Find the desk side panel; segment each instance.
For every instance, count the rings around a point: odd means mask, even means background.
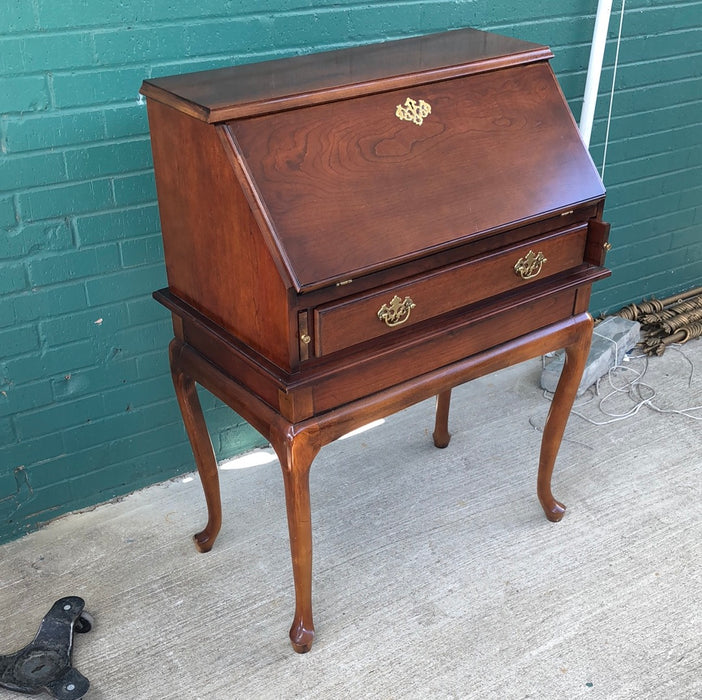
[[[215,128],[165,105],[149,101],[148,108],[150,129],[168,280],[171,292],[282,368],[292,369],[296,348],[291,347],[291,331],[293,320],[289,311],[288,293],[234,173]]]

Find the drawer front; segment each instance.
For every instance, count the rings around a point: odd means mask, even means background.
[[[540,280],[574,267],[583,262],[588,225],[583,224],[565,230],[495,252],[362,295],[320,306],[314,310],[314,347],[316,356],[321,356],[410,327],[420,322],[512,290],[526,287],[535,280]]]
[[[577,289],[559,289],[553,293],[512,306],[506,310],[484,309],[475,314],[467,314],[465,319],[454,321],[447,331],[436,330],[420,338],[410,338],[400,344],[399,348],[377,353],[351,352],[349,361],[334,363],[338,370],[320,378],[312,387],[314,411],[318,414],[339,406],[341,396],[346,403],[414,379],[419,376],[462,361],[478,353],[492,349],[572,316]],[[519,358],[512,357],[511,363],[529,358],[528,354]],[[548,344],[544,351],[556,349]]]

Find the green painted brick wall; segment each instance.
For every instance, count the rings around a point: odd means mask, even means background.
[[[171,335],[168,314],[149,298],[151,291],[164,285],[165,278],[145,107],[137,92],[143,78],[267,59],[466,26],[491,30],[550,45],[556,54],[553,64],[575,115],[579,116],[597,0],[375,0],[202,0],[196,4],[177,0],[60,0],[0,0],[0,541],[15,537],[63,513],[94,504],[194,468],[168,375],[166,347]],[[612,278],[598,285],[592,301],[595,314],[653,294],[660,296],[702,284],[702,0],[628,0],[624,21],[604,178],[609,191],[606,215],[613,225]],[[260,437],[211,396],[201,393],[217,454],[221,459],[262,443]],[[615,0],[591,150],[596,166],[602,168],[620,0]]]

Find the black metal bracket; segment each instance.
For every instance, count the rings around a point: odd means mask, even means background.
[[[58,700],[76,700],[83,697],[88,691],[90,683],[84,676],[71,665],[71,657],[74,631],[79,633],[88,632],[92,627],[92,619],[84,610],[84,601],[81,597],[71,596],[56,601],[43,619],[34,640],[22,649],[10,655],[0,657],[0,687],[22,693],[35,695],[45,692]]]

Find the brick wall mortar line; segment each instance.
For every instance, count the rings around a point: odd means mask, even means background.
[[[348,14],[354,11],[375,9],[378,5],[362,2],[340,6],[299,8],[287,10],[245,13],[232,16],[231,14],[195,15],[180,17],[170,20],[147,20],[138,22],[138,28],[155,29],[176,27],[185,25],[192,26],[199,24],[210,24],[219,20],[227,21],[269,19],[314,15]],[[3,36],[23,38],[24,37],[32,38],[36,37],[47,38],[84,34],[92,34],[109,33],[124,28],[118,23],[109,23],[105,24],[89,24],[67,29],[41,29],[14,31]],[[426,0],[402,0],[391,3],[398,11],[406,7],[426,5]]]
[[[15,228],[20,228],[23,221],[19,194],[14,194],[12,197],[15,219]]]
[[[643,59],[627,62],[620,60],[619,65],[619,69],[644,67],[652,65],[659,65],[663,63],[681,60],[685,60],[690,57],[697,57],[701,55],[702,51],[689,51],[691,52],[677,54],[658,58],[647,59]],[[607,72],[611,72],[613,66],[611,63],[603,66],[603,76],[607,76]],[[643,39],[646,37],[638,37],[637,38]]]
[[[665,230],[664,234],[658,233],[659,234],[638,238],[636,241],[624,242],[617,246],[618,251],[637,251],[639,245],[644,244],[648,245],[652,247],[657,240],[663,239],[667,236],[672,237],[676,235],[683,235],[689,232],[698,230],[698,225],[694,223],[680,227],[672,227]],[[675,246],[670,250],[681,248],[685,248],[696,243],[702,243],[702,237],[699,242],[695,241],[694,243],[685,242]]]
[[[0,153],[7,154],[7,128],[8,118],[4,115],[0,115]]]
[[[121,98],[110,101],[87,102],[82,104],[63,107],[53,104],[46,110],[29,112],[25,111],[9,111],[2,114],[7,117],[8,121],[13,120],[25,121],[34,119],[40,121],[48,115],[55,116],[74,116],[92,112],[98,112],[116,108],[133,107],[141,104],[138,100],[138,90],[142,82],[135,86],[135,94],[133,98]],[[100,68],[85,70],[85,75],[104,72]],[[132,69],[140,64],[125,64],[121,67],[128,66]],[[147,77],[145,69],[143,78]],[[56,96],[52,92],[52,99]],[[77,74],[81,71],[72,71]],[[182,65],[181,61],[176,65]]]
[[[640,245],[645,244],[650,244],[662,238],[660,233],[653,236],[639,239],[635,242],[618,245],[617,248],[622,255],[625,252],[634,252],[638,251]],[[698,224],[694,224],[681,228],[672,228],[665,233],[671,237],[671,247],[673,236],[699,230]],[[669,251],[686,249],[697,243],[683,243],[685,244],[675,246],[668,248]]]
[[[153,172],[153,167],[143,168],[143,169],[128,171],[101,176],[87,177],[80,179],[76,178],[45,185],[41,185],[34,187],[25,187],[15,195],[19,197],[25,194],[39,194],[43,192],[54,192],[63,188],[68,188],[77,185],[99,182],[104,181],[108,181],[112,188],[112,201],[113,207],[108,209],[102,208],[95,210],[89,210],[84,212],[80,212],[80,216],[89,215],[103,211],[113,211],[117,208],[114,204],[114,180],[124,179],[128,177],[148,174]],[[27,220],[23,220],[23,223],[33,223],[39,221],[60,221],[65,219],[65,215]]]
[[[648,281],[658,278],[664,273],[659,271],[640,278],[635,282],[628,281],[608,287],[607,290],[600,293],[602,295],[606,293],[609,294],[618,289],[622,289],[637,288]],[[609,307],[610,310],[615,310],[619,308],[629,301],[633,301],[638,302],[643,297],[657,296],[662,299],[669,294],[654,294],[651,292],[645,292],[639,295],[633,300],[629,295],[623,297],[628,301],[615,303],[615,305]],[[682,288],[679,283],[667,288],[671,294],[684,290],[684,285]]]
[[[620,264],[618,267],[618,272],[621,276],[633,271],[638,274],[640,266],[637,260],[633,260]],[[640,278],[642,280],[659,275],[663,272],[669,274],[673,272],[667,264],[663,263],[663,264],[658,265],[656,270],[650,274]],[[681,250],[677,249],[673,251],[667,251],[651,258],[654,261],[661,261],[671,257],[672,254],[680,252]],[[626,284],[626,281],[622,281],[621,284]]]
[[[56,99],[53,81],[54,71],[45,71],[45,76],[47,88],[49,99],[49,110],[56,110]]]
[[[68,153],[77,152],[82,152],[91,147],[112,146],[119,146],[124,144],[150,142],[150,137],[146,134],[135,134],[130,136],[106,138],[98,141],[75,143],[60,146],[14,151],[2,155],[7,161],[20,160],[28,156],[39,156],[43,154],[50,154],[58,152]],[[153,170],[153,166],[146,168],[140,169],[145,171],[150,169]],[[66,184],[68,181],[56,184]],[[111,106],[116,103],[110,103]]]
[[[51,111],[35,112],[12,112],[4,113],[9,121],[10,119],[24,121],[40,121],[45,120],[47,115],[54,116],[58,116],[63,115],[68,116],[72,116],[96,112],[104,112],[106,107],[113,108],[117,105],[124,104],[133,106],[137,104],[135,96],[135,100],[131,102],[119,103],[112,102],[99,104],[92,104],[60,108]],[[97,68],[95,72],[100,72]]]
[[[674,85],[683,85],[686,83],[691,83],[696,84],[700,82],[699,76],[691,76],[668,81],[664,85],[658,81],[650,83],[640,84],[635,86],[623,88],[616,87],[616,95],[624,95],[641,91],[653,87],[664,89]],[[608,90],[604,90],[597,97],[605,97],[609,95]],[[702,102],[702,96],[690,102]],[[603,78],[605,85],[607,82],[607,77]],[[676,105],[681,104],[685,103],[676,103]]]
[[[664,156],[669,156],[671,160],[674,155],[678,153],[688,154],[690,149],[682,146],[679,148],[662,151],[647,153],[644,155],[617,161],[617,163],[610,167],[618,167],[632,165],[650,160],[653,158],[660,158]],[[656,174],[663,175],[666,173],[683,172],[673,163],[668,170],[659,170]],[[619,183],[643,181],[646,178],[640,178],[633,176],[631,180],[620,180]],[[696,166],[689,166],[690,170]]]
[[[682,175],[688,172],[702,170],[702,163],[681,168],[672,166],[667,169],[658,171],[654,174],[646,176],[633,177],[630,179],[616,181],[616,186],[620,187],[634,183],[646,183],[663,178],[666,179],[672,175],[670,174]],[[619,161],[616,166],[643,161],[650,159],[652,155],[649,155],[629,161]],[[671,151],[670,154],[676,153],[678,151]],[[679,151],[684,151],[684,148],[680,148]],[[610,188],[614,186],[610,184]],[[678,190],[682,192],[686,190]]]
[[[648,222],[654,223],[659,222],[665,223],[670,220],[670,211],[665,211],[660,214],[639,219],[628,224],[623,224],[616,229],[623,232],[628,229],[637,230],[641,230],[641,223]],[[616,220],[617,216],[617,209],[625,209],[630,206],[636,206],[627,204],[621,207],[614,207],[611,209],[605,209],[605,218],[612,220]],[[695,206],[685,207],[675,211],[676,216],[693,213],[700,209],[696,204]],[[635,247],[642,241],[647,240],[654,240],[660,235],[658,232],[644,238],[637,237],[636,241],[625,244]]]
[[[136,439],[153,434],[158,434],[161,430],[170,428],[176,429],[183,424],[175,421],[172,423],[168,423],[155,429],[138,433],[134,433],[133,437]],[[101,468],[85,473],[85,476],[98,474],[115,466],[121,464],[121,460],[118,461],[105,463]],[[165,448],[159,448],[151,451],[141,452],[139,456],[143,458],[149,457],[171,449],[173,445]],[[183,429],[183,437],[182,442],[177,443],[182,445],[185,454],[188,455],[185,451],[190,449],[188,440]],[[79,456],[85,454],[89,454],[92,450],[96,449],[94,445],[83,450],[73,453]],[[34,466],[39,466],[50,463],[62,455],[44,460],[41,463],[37,462]],[[185,460],[192,463],[192,468],[188,473],[197,471],[191,457]],[[131,439],[125,437],[115,442]],[[77,478],[83,478],[79,475]]]
[[[116,33],[124,30],[124,26],[118,23],[108,23],[104,24],[89,24],[57,29],[38,29],[14,31],[4,34],[0,34],[0,39],[7,38],[35,38],[50,39],[59,37]],[[256,13],[245,15],[234,15],[229,14],[215,15],[197,15],[167,20],[142,20],[134,23],[137,28],[157,30],[163,28],[169,28],[181,26],[192,26],[199,23],[203,24],[212,23],[218,20],[253,19],[266,19],[282,15],[284,13],[273,12],[269,13]],[[292,11],[288,14],[295,16],[298,12]],[[345,10],[337,8],[337,12]],[[426,0],[416,0],[421,3]]]
[[[614,181],[608,180],[605,184],[609,193],[613,194],[625,188],[630,187],[644,181],[644,178],[640,180],[630,179]],[[658,180],[666,181],[671,176],[679,174],[680,171],[674,170],[663,170],[645,179],[649,183]],[[693,185],[688,187],[679,188],[674,191],[669,191],[661,192],[660,197],[670,196],[675,193],[683,195],[688,192],[695,192],[698,188]],[[645,196],[637,200],[627,201],[626,207],[639,203],[652,201],[651,197]],[[688,169],[689,171],[702,170],[702,165],[694,167]],[[615,211],[616,207],[609,210]]]
[[[341,14],[361,10],[372,10],[378,6],[364,2],[360,2],[341,6],[301,8],[289,10],[244,13],[235,15],[235,19],[245,19],[250,20],[294,17],[302,15]],[[69,36],[73,34],[93,34],[113,32],[123,27],[118,23],[106,24],[83,25],[75,28],[19,30],[7,33],[2,37],[32,38],[36,37],[47,38],[58,36]],[[222,20],[232,20],[232,14],[215,14],[206,16],[200,15],[183,16],[175,20],[157,20],[140,22],[138,26],[153,29],[186,25],[206,24]],[[545,21],[553,22],[562,19],[578,19],[591,22],[595,17],[594,13],[572,12],[555,16],[546,14],[530,20],[518,19],[519,26],[527,26]],[[699,6],[698,0],[688,2],[673,2],[663,5],[657,5],[638,9],[643,13],[669,9],[678,9]],[[496,31],[515,28],[515,21],[485,25],[485,30]],[[427,5],[425,0],[405,0],[392,3],[397,8]]]
[[[649,6],[646,8],[639,8],[639,11],[643,12],[654,11],[660,9],[674,9],[688,7],[696,7],[700,5],[699,0],[679,0],[664,4],[658,4]]]
[[[695,192],[699,191],[702,195],[702,186],[694,186],[687,189],[664,193],[655,197],[645,197],[641,199],[628,201],[622,204],[614,206],[608,206],[607,210],[610,216],[612,213],[622,209],[646,203],[650,203],[660,199],[664,199],[685,194],[689,192]],[[618,188],[617,184],[608,186],[608,192],[612,193]],[[681,210],[676,207],[676,211],[683,211]]]
[[[669,129],[662,129],[658,131],[651,131],[641,135],[625,136],[614,139],[610,139],[609,145],[625,143],[638,139],[649,139],[657,136],[670,135],[676,132],[698,127],[697,122],[691,122]],[[590,147],[592,151],[603,147],[603,142],[593,140]]]
[[[621,121],[625,119],[629,119],[634,116],[638,116],[668,111],[676,111],[681,107],[685,107],[695,105],[702,103],[702,98],[697,98],[697,99],[669,104],[658,107],[652,109],[615,115],[613,113],[612,120],[613,125],[617,121]],[[595,126],[604,125],[607,119],[606,116],[601,116],[594,120]]]
[[[43,412],[48,406],[56,408],[63,406],[68,412],[73,404],[87,403],[91,399],[101,399],[106,396],[106,392],[97,391],[90,394],[85,394],[68,401],[60,401],[53,399],[46,405],[17,413],[14,417],[20,419],[16,429],[21,432],[22,424],[22,418],[30,418]],[[105,414],[95,418],[90,418],[88,422],[82,419],[76,423],[63,426],[53,431],[40,434],[42,438],[59,438],[64,432],[88,426],[99,426],[112,420],[123,418],[125,411],[120,410],[116,413]],[[133,416],[143,414],[147,415],[149,411],[161,408],[172,407],[173,401],[169,398],[141,405],[128,412]],[[164,423],[148,430],[137,432],[129,431],[129,438],[135,438],[141,434],[147,433],[162,428]],[[30,435],[23,439],[20,433],[20,440],[35,440],[38,436]],[[87,451],[96,446],[91,444],[84,450]],[[169,425],[177,424],[178,420],[164,424]],[[72,454],[80,454],[82,450],[74,450]],[[124,435],[116,439],[127,439]],[[33,461],[32,466],[39,463]],[[51,461],[50,457],[45,461]]]
[[[638,138],[645,144],[652,140],[656,141],[656,137],[662,137],[671,134],[673,130],[664,129],[639,137],[634,137],[630,140],[625,137],[610,141],[610,144],[620,145],[630,143]],[[674,131],[684,132],[689,130],[696,129],[698,123],[694,122],[690,122],[682,125],[676,129]],[[590,147],[591,151],[601,157],[602,154],[603,142],[595,142]],[[652,156],[665,151],[651,151]],[[685,147],[683,142],[680,147]]]
[[[104,181],[113,185],[115,178],[126,177],[134,175],[141,175],[153,172],[153,168],[145,168],[137,171],[128,171],[123,173],[89,177],[82,179],[73,179],[66,182],[56,183],[34,187],[28,187],[24,188],[16,196],[20,197],[25,194],[33,194],[45,192],[54,192],[58,190],[71,188],[77,185],[95,183]],[[50,219],[60,219],[65,217],[59,216],[52,216],[50,217],[28,220],[26,222],[42,221]],[[80,212],[80,215],[89,214],[105,210],[104,206],[96,210],[88,210],[85,212]],[[111,204],[115,206],[114,193]],[[113,209],[111,207],[108,211]]]

